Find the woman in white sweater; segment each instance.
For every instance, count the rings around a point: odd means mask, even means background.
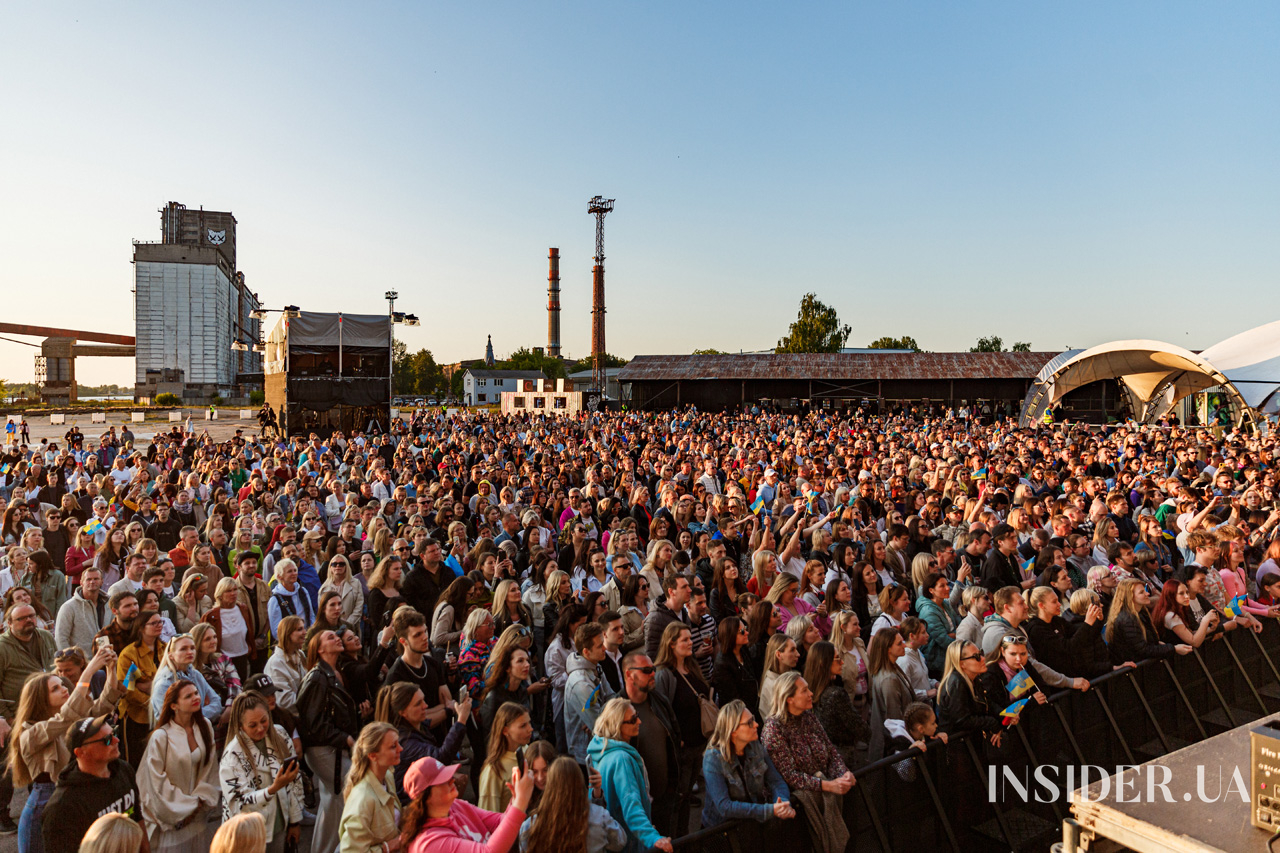
[[[264,668],[264,674],[270,677],[277,688],[276,701],[279,706],[292,714],[297,714],[297,694],[306,671],[302,650],[306,634],[306,625],[300,616],[285,616],[280,622],[278,629],[280,640]]]
[[[176,853],[189,850],[208,850],[216,826],[209,820],[219,801],[217,748],[212,727],[201,713],[202,703],[200,692],[192,682],[176,681],[166,691],[160,718],[150,736],[137,773],[139,794],[152,853]]]

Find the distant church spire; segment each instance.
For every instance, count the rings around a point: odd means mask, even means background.
[[[491,334],[489,334],[487,342],[485,356],[485,362],[488,367],[493,367],[495,362]]]

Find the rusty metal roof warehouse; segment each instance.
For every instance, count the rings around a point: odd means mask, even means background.
[[[688,355],[637,355],[619,373],[619,381],[732,380],[768,379],[775,380],[847,380],[1032,379],[1048,361],[1059,354],[1040,352],[1005,352],[1001,353],[867,353]]]

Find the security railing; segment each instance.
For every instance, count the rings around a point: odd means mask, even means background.
[[[854,771],[858,783],[844,798],[844,817],[850,832],[849,851],[883,851],[951,850],[960,853],[972,851],[1045,849],[1061,832],[1061,820],[1067,816],[1066,780],[1079,781],[1081,766],[1106,767],[1108,776],[1119,765],[1139,764],[1280,710],[1280,622],[1268,618],[1260,635],[1241,628],[1204,644],[1190,655],[1148,660],[1092,679],[1089,691],[1064,690],[1053,693],[1044,707],[1029,703],[1019,724],[1004,731],[1005,746],[995,760],[1006,766],[1053,768],[1059,787],[1058,796],[1045,802],[989,796],[987,745],[977,737],[951,738],[947,745],[935,739],[924,752],[914,748],[876,760]],[[757,836],[735,821],[703,829],[675,840],[674,847],[687,853],[751,853]],[[797,852],[808,847],[807,833],[800,819],[785,836]]]

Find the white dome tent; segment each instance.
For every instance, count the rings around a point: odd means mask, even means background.
[[[1249,397],[1245,396],[1227,373],[1208,357],[1210,351],[1197,354],[1177,345],[1151,340],[1128,340],[1111,342],[1083,350],[1066,352],[1046,365],[1034,382],[1024,401],[1020,419],[1021,426],[1034,426],[1071,391],[1097,381],[1115,378],[1128,398],[1131,410],[1139,421],[1151,421],[1165,413],[1177,402],[1190,394],[1217,388],[1234,401],[1243,415],[1250,415],[1258,407],[1250,401],[1269,399],[1280,386],[1280,378],[1269,384],[1261,376],[1280,377],[1280,321],[1222,342],[1224,357],[1241,379],[1241,385],[1257,386]],[[1266,329],[1272,346],[1268,348],[1258,347],[1249,336]],[[1245,354],[1251,350],[1270,353],[1271,360],[1244,365],[1249,359]]]

